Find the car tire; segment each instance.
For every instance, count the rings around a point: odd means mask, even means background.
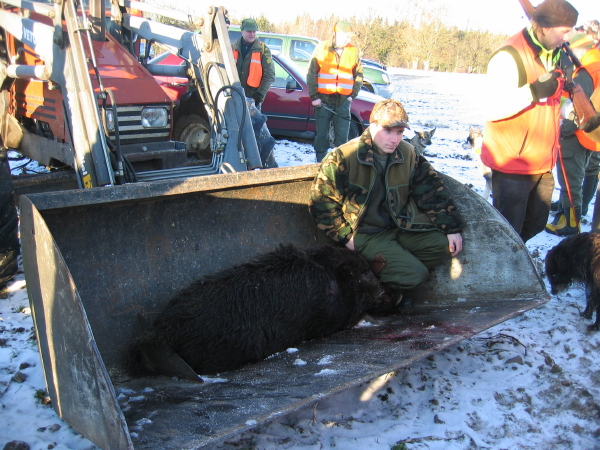
[[[351,140],[361,135],[361,132],[359,126],[356,122],[354,118],[353,117],[351,123],[350,121],[350,126],[349,131],[348,140]]]
[[[350,126],[349,127],[348,140],[351,140],[361,135],[361,132],[359,126],[356,122],[355,118],[351,116]],[[335,134],[333,124],[333,122],[330,122],[329,131],[328,129],[329,144],[330,148],[334,148]]]
[[[14,200],[14,189],[7,156],[7,150],[4,148],[0,148],[0,290],[18,273],[18,263],[17,258],[20,252],[18,232],[18,216]]]
[[[208,122],[200,116],[195,114],[189,114],[178,119],[175,125],[173,135],[174,139],[185,143],[188,155],[196,155],[199,160],[206,164],[210,163],[212,156],[210,149],[210,128]]]
[[[366,83],[364,83],[361,89],[367,91],[371,93],[375,93],[374,87],[370,84]]]

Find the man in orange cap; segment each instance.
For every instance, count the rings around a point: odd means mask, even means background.
[[[363,84],[363,70],[358,50],[349,42],[355,34],[350,23],[345,21],[338,21],[334,27],[334,35],[332,39],[320,43],[316,48],[312,56],[307,73],[307,83],[312,104],[315,108],[316,136],[314,142],[317,162],[321,161],[330,146],[329,133],[330,122],[332,122],[335,136],[333,146],[336,147],[347,142],[350,124],[350,104],[358,94]]]

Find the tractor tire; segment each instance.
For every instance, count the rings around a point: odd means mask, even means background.
[[[17,258],[20,252],[18,232],[18,216],[13,196],[14,190],[7,154],[8,150],[0,146],[0,290],[18,273],[18,262]]]
[[[189,114],[178,119],[175,125],[173,134],[174,139],[186,143],[187,155],[196,155],[201,162],[208,164],[212,159],[212,153],[210,149],[210,128],[208,122],[200,116],[195,114]]]

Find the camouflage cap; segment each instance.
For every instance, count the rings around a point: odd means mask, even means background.
[[[334,28],[334,32],[344,32],[345,34],[349,36],[353,36],[356,34],[354,31],[350,22],[344,21],[339,21],[335,24]]]
[[[382,100],[375,104],[370,116],[370,123],[376,123],[381,126],[386,128],[401,127],[410,129],[408,122],[408,116],[401,103],[398,101],[391,99],[386,100]]]
[[[242,20],[240,30],[245,31],[258,31],[258,26],[256,20],[251,18],[247,18],[247,19]]]

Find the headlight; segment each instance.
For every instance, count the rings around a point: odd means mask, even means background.
[[[107,109],[105,112],[106,121],[106,125],[108,129],[108,131],[113,131],[115,127],[112,109]]]
[[[152,128],[163,127],[167,126],[168,120],[168,112],[166,108],[154,107],[147,107],[142,110],[141,117],[141,122],[144,128]]]
[[[388,74],[384,72],[382,75],[382,79],[384,80],[386,84],[390,84],[390,78]]]

